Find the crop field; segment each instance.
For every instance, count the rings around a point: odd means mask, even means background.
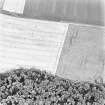
[[[21,66],[24,67],[34,67],[39,68],[42,70],[46,70],[54,74],[56,73],[56,69],[58,64],[61,52],[66,35],[66,34],[68,27],[68,23],[53,22],[47,21],[43,21],[37,20],[12,17],[7,15],[0,14],[0,23],[1,21],[0,30],[0,68],[2,68],[2,71],[0,71],[1,72],[3,72],[3,70],[7,70],[7,69]]]
[[[0,0],[0,105],[105,105],[105,31],[104,20],[104,16],[102,12],[104,12],[104,0],[100,0],[100,2],[97,0],[49,0]],[[82,22],[84,24],[78,24]]]
[[[70,24],[69,28],[62,51],[58,66],[56,74],[62,77],[63,77],[75,80],[81,80],[88,81],[86,80],[93,81],[97,78],[105,78],[105,72],[104,74],[105,68],[105,46],[105,26],[104,28],[92,26],[87,26],[79,24],[80,25],[74,24]]]
[[[104,62],[105,53],[104,46],[104,37],[105,33],[102,28],[79,25],[69,24],[70,23],[56,22],[44,21],[28,19],[18,18],[0,14],[0,20],[2,23],[0,26],[0,103],[4,105],[104,105],[105,95],[105,85],[103,81],[104,75],[105,77]],[[34,69],[27,69],[32,67]],[[19,67],[21,69],[15,69]]]
[[[60,22],[56,22],[40,20],[19,18],[14,17],[2,14],[0,14],[0,20],[2,24],[0,26],[0,68],[1,68],[0,72],[3,72],[12,68],[24,67],[28,68],[33,67],[38,68],[42,70],[47,70],[47,71],[65,78],[76,80],[93,81],[98,78],[103,78],[105,74],[104,71],[105,52],[104,48],[105,38],[105,33],[104,28],[99,27],[82,25],[72,24]]]

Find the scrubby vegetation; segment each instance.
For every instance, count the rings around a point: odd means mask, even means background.
[[[104,84],[96,84],[94,83],[73,81],[61,78],[57,76],[54,76],[45,72],[46,71],[41,71],[34,69],[17,69],[9,72],[3,73],[0,74],[0,100],[1,104],[6,105],[104,105],[103,102],[105,99],[105,88]]]

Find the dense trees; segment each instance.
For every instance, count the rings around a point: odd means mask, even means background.
[[[41,71],[34,69],[30,69],[26,70],[22,69],[17,69],[10,72],[0,74],[0,102],[4,104],[2,105],[102,105],[103,104],[103,100],[105,100],[105,88],[104,84],[95,84],[87,82],[83,82],[73,81],[61,78],[57,76],[54,76],[45,72],[46,71]]]

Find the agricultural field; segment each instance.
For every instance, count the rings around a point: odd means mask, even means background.
[[[10,69],[15,67],[34,67],[38,68],[42,70],[46,70],[54,74],[56,73],[56,69],[58,64],[61,52],[68,28],[68,23],[53,22],[41,20],[30,19],[18,18],[2,14],[0,14],[0,19],[1,23],[0,28],[0,68],[2,68],[2,72],[10,68]]]
[[[22,67],[29,67],[27,68],[33,67],[38,68],[42,70],[47,70],[47,71],[65,78],[76,80],[93,81],[97,78],[103,78],[105,74],[104,72],[105,50],[104,52],[105,47],[104,45],[105,33],[104,28],[103,28],[96,26],[88,26],[81,24],[72,24],[61,22],[56,22],[40,20],[19,18],[14,17],[2,14],[0,14],[0,20],[2,24],[0,26],[0,35],[1,33],[0,40],[0,68],[2,69],[1,73],[8,69]]]
[[[4,105],[104,105],[105,95],[105,85],[103,79],[105,75],[104,64],[104,53],[104,37],[105,33],[103,30],[103,28],[83,25],[72,24],[61,22],[42,21],[38,20],[18,18],[6,15],[0,14],[0,20],[2,23],[0,26],[0,103]]]
[[[71,24],[70,23],[69,28],[65,41],[64,45],[62,49],[61,57],[60,57],[58,66],[56,74],[62,77],[63,77],[75,80],[81,80],[88,81],[86,80],[93,81],[98,78],[105,78],[105,72],[104,74],[105,68],[105,33],[105,27],[101,27],[86,25],[88,26],[81,24]]]

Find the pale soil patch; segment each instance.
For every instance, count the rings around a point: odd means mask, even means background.
[[[95,81],[93,80],[99,77],[103,77],[104,67],[104,59],[105,61],[104,50],[103,37],[105,33],[104,33],[103,29],[99,28],[97,28],[90,26],[84,26],[84,27],[73,25],[75,26],[71,25],[70,24],[70,28],[67,36],[66,39],[61,55],[60,61],[58,66],[57,75],[59,75],[66,78],[77,80],[81,80],[86,81],[84,80]]]
[[[68,28],[68,24],[66,23],[55,22],[35,20],[31,19],[26,19],[13,17],[6,15],[0,14],[0,23],[1,21],[0,30],[0,67],[2,71],[0,71],[1,73],[4,70],[16,67],[33,67],[38,68],[42,70],[47,70],[47,71],[52,73],[55,74],[61,51],[62,49],[66,34]]]

